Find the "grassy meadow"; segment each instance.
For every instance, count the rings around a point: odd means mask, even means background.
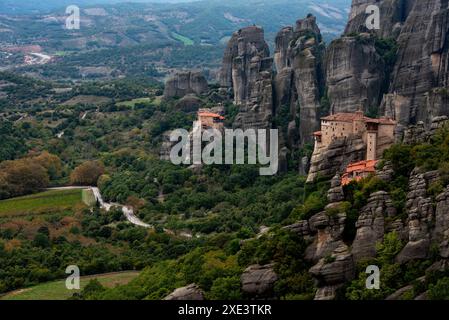
[[[174,32],[172,32],[172,37],[177,40],[183,42],[184,45],[189,46],[194,45],[194,41],[189,38]]]
[[[0,298],[0,300],[65,300],[71,297],[75,293],[81,290],[68,290],[65,285],[65,280],[59,280],[53,282],[45,283],[32,287],[18,290],[8,293]],[[81,277],[80,285],[81,289],[92,279],[97,279],[104,287],[112,288],[118,285],[126,284],[138,276],[139,272],[135,271],[125,271],[127,272],[122,272],[103,274],[98,275]]]
[[[38,214],[50,211],[69,209],[85,200],[85,204],[91,204],[93,195],[89,195],[89,190],[74,189],[76,190],[53,190],[26,196],[4,200],[0,201],[0,217],[15,216],[19,216],[33,214]]]

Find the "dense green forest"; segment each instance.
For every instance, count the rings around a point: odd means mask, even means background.
[[[259,176],[258,167],[248,165],[206,166],[199,171],[158,159],[164,132],[177,128],[191,128],[196,113],[180,109],[177,100],[161,100],[162,87],[150,77],[138,77],[107,81],[91,81],[80,83],[62,83],[41,81],[1,72],[2,89],[10,98],[2,101],[0,131],[0,198],[6,199],[38,192],[49,186],[62,186],[71,184],[98,185],[106,201],[121,203],[133,207],[139,219],[155,227],[146,230],[129,224],[119,209],[109,212],[78,202],[74,205],[17,214],[12,214],[0,206],[0,294],[64,277],[66,265],[77,264],[85,275],[128,270],[143,270],[141,274],[127,285],[107,289],[94,281],[72,299],[161,299],[178,287],[194,283],[199,285],[208,299],[234,299],[247,298],[241,289],[240,275],[250,265],[272,263],[279,278],[274,288],[273,297],[280,299],[313,299],[316,288],[309,271],[311,265],[303,257],[309,243],[299,235],[283,228],[325,210],[330,180],[327,176],[310,185],[295,169],[272,177]],[[395,208],[404,221],[406,217],[404,209],[410,174],[415,167],[439,171],[441,179],[429,188],[429,194],[438,195],[448,185],[449,131],[444,127],[427,142],[413,145],[398,144],[386,151],[381,166],[388,162],[394,169],[393,181],[387,184],[374,176],[345,187],[345,201],[341,207],[348,217],[343,235],[349,244],[354,238],[358,215],[372,193],[381,189],[389,192]],[[339,298],[344,299],[382,299],[425,273],[434,258],[398,265],[393,258],[405,245],[393,231],[379,244],[376,258],[357,265],[357,278],[340,289]],[[414,295],[427,290],[433,297],[448,297],[443,288],[449,275],[432,271],[425,281],[413,284]],[[386,286],[375,292],[364,289],[364,270],[368,264],[381,265]],[[235,106],[227,104],[225,110],[228,120],[235,116]],[[203,105],[213,105],[205,97]]]

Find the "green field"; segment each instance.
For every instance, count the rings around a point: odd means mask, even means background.
[[[75,293],[80,291],[78,290],[68,290],[65,285],[65,280],[56,281],[42,284],[30,288],[13,291],[1,297],[0,300],[65,300],[71,297]],[[81,289],[92,279],[97,279],[103,286],[111,288],[120,285],[126,284],[138,276],[139,272],[133,271],[129,271],[125,272],[113,273],[91,276],[81,277]]]
[[[161,105],[163,96],[157,96],[153,102],[155,105],[159,106]]]
[[[93,190],[88,189],[84,189],[83,191],[82,189],[82,200],[87,206],[91,207],[95,205],[96,203],[96,199],[92,191]]]
[[[66,56],[70,54],[68,51],[58,51],[54,53],[56,55],[54,56],[62,57]]]
[[[171,33],[173,34],[171,34],[173,38],[184,43],[184,45],[189,46],[194,45],[194,41],[189,38],[174,32]]]
[[[151,102],[152,100],[151,98],[147,97],[143,98],[139,98],[127,101],[123,101],[116,104],[119,106],[133,107],[137,104],[140,103],[144,103]]]
[[[75,205],[83,200],[82,195],[82,189],[76,189],[74,190],[53,190],[27,196],[0,201],[0,217],[5,216],[16,216],[32,214],[37,214],[45,212],[46,210],[65,209],[71,208]]]

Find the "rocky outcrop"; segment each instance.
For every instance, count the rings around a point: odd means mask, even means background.
[[[185,287],[179,288],[177,289],[165,298],[163,299],[166,300],[181,300],[181,301],[185,300],[198,301],[205,300],[203,291],[196,284],[192,284]]]
[[[236,83],[240,91],[235,99],[235,103],[240,106],[240,113],[235,117],[234,127],[245,129],[269,129],[272,125],[273,111],[272,62],[271,58],[266,58],[254,57],[250,62],[250,72],[248,82],[242,81],[247,76],[243,73],[240,73],[243,68],[243,60],[237,60],[236,65],[237,73],[240,74],[236,76],[237,80]]]
[[[401,31],[402,27],[416,0],[354,0],[352,2],[351,10],[348,23],[345,30],[345,34],[360,33],[371,31],[367,27],[366,20],[372,13],[372,11],[367,11],[368,6],[375,5],[379,8],[380,16],[380,30],[371,30],[374,32],[380,37],[385,38],[397,38]]]
[[[290,45],[295,36],[294,28],[291,25],[282,29],[277,35],[275,39],[275,46],[274,61],[277,71],[279,72],[286,68],[290,67],[291,63],[291,49]]]
[[[430,126],[430,129],[426,127],[425,123],[423,121],[419,121],[416,125],[409,126],[405,129],[403,139],[403,143],[407,144],[411,144],[422,143],[428,141],[437,131],[448,123],[449,119],[447,116],[442,116],[438,117],[432,118],[432,122]]]
[[[313,239],[311,229],[310,231],[309,223],[307,220],[303,220],[288,226],[286,226],[282,229],[290,231],[297,234],[302,237],[307,241],[309,241]]]
[[[315,263],[319,261],[320,259],[329,255],[338,247],[342,244],[342,235],[345,227],[346,215],[345,213],[339,213],[339,203],[334,203],[327,206],[326,210],[312,217],[309,221],[310,228],[316,235],[314,241],[306,250],[305,255],[305,259]],[[335,212],[335,214],[330,214],[331,212]]]
[[[390,94],[383,105],[386,112],[395,112],[395,117],[404,126],[422,121],[429,127],[433,117],[449,114],[449,96],[447,91],[449,76],[448,64],[449,58],[448,34],[449,28],[449,3],[444,0],[424,0],[420,1],[413,1],[413,6],[405,22],[398,40],[399,51],[392,78],[391,86],[389,90]],[[388,105],[396,105],[396,110],[389,110]]]
[[[249,266],[244,272],[241,277],[242,291],[248,296],[255,298],[269,298],[273,297],[273,291],[275,282],[278,280],[278,277],[274,270],[274,264],[264,265],[265,266],[255,265]]]
[[[235,71],[234,64],[236,58],[241,57],[245,54],[249,54],[248,61],[250,61],[253,57],[257,55],[263,58],[269,57],[269,48],[264,38],[264,32],[262,28],[255,26],[245,28],[241,29],[233,34],[226,47],[223,59],[222,66],[220,73],[220,85],[224,88],[233,88],[238,91],[234,84],[234,77],[233,75]]]
[[[388,193],[383,191],[379,191],[371,195],[366,206],[362,210],[356,224],[357,232],[352,247],[352,252],[355,262],[359,261],[365,258],[375,257],[376,253],[376,245],[383,240],[385,232],[385,217],[393,218],[396,214],[396,209],[395,209]]]
[[[336,139],[326,148],[315,148],[311,161],[311,164],[307,180],[309,182],[315,181],[319,176],[324,177],[331,177],[339,172],[343,172],[347,165],[354,162],[365,160],[366,145],[361,138],[355,137],[347,137],[349,138]]]
[[[341,185],[341,179],[340,175],[336,174],[331,181],[331,187],[328,191],[327,198],[330,203],[338,203],[344,200],[344,193],[343,188]]]
[[[298,142],[295,138],[299,137],[301,145],[305,143],[310,143],[313,139],[313,132],[318,130],[319,126],[320,100],[322,95],[323,83],[323,69],[322,65],[325,47],[321,35],[320,30],[313,15],[308,15],[307,18],[298,20],[295,27],[286,27],[279,32],[276,38],[276,46],[274,58],[276,66],[278,72],[275,79],[275,107],[278,116],[285,107],[289,109],[289,116],[291,120],[299,118],[299,127],[296,127],[296,122],[292,120],[289,124],[287,141],[290,148],[296,147],[293,145]]]
[[[390,183],[393,179],[394,173],[394,169],[390,161],[384,161],[382,164],[380,161],[376,167],[376,176],[380,179],[387,183]]]
[[[207,81],[202,72],[188,71],[179,71],[172,76],[172,77],[168,79],[165,85],[164,94],[164,99],[181,98],[189,94],[204,95],[208,90],[208,85]]]
[[[407,226],[408,241],[406,245],[396,258],[398,263],[404,263],[411,260],[422,259],[428,257],[431,240],[431,225],[434,218],[434,211],[432,198],[428,195],[427,190],[431,184],[439,179],[439,173],[436,171],[422,173],[416,168],[411,175],[409,183],[409,191],[407,195],[406,210],[408,215]]]
[[[184,112],[193,112],[198,111],[198,110],[204,103],[201,99],[194,94],[189,94],[178,100],[175,105],[175,108]]]
[[[355,273],[353,258],[348,247],[344,244],[342,244],[334,250],[331,255],[321,259],[316,265],[312,267],[309,271],[315,279],[317,283],[318,290],[315,297],[316,300],[330,300],[335,299],[336,291],[341,285],[354,279]]]
[[[361,109],[366,113],[371,107],[379,105],[382,97],[382,89],[385,78],[384,64],[383,60],[376,50],[374,37],[367,34],[350,37],[350,36],[343,37],[332,42],[327,50],[325,59],[326,73],[326,81],[328,92],[328,96],[331,103],[331,113],[348,112],[355,112]]]
[[[449,187],[447,187],[445,191],[436,198],[435,223],[435,228],[433,232],[433,241],[439,244],[439,249],[441,257],[446,259],[449,258]]]
[[[236,117],[234,126],[245,129],[270,128],[273,114],[273,91],[272,86],[273,74],[272,70],[273,58],[269,57],[270,54],[268,46],[264,39],[264,31],[261,27],[251,26],[240,30],[234,33],[229,42],[224,54],[222,68],[220,74],[220,84],[223,89],[227,89],[232,91],[234,96],[234,104],[238,106],[240,112]]]

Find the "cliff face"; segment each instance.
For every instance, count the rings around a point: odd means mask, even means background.
[[[385,66],[383,60],[376,51],[374,37],[366,34],[352,37],[344,37],[332,42],[326,52],[326,82],[328,90],[328,96],[331,102],[331,113],[348,112],[355,112],[361,108],[366,112],[371,108],[379,105],[382,97],[382,85],[385,79]]]
[[[318,148],[315,149],[311,159],[311,164],[307,180],[309,182],[315,181],[319,176],[324,177],[331,177],[338,172],[343,172],[348,165],[352,163],[364,160],[366,157],[366,146],[361,137],[348,137],[334,140],[328,147]]]
[[[295,26],[283,28],[276,37],[274,58],[270,58],[268,46],[264,39],[263,29],[255,26],[242,29],[234,33],[225,51],[220,78],[221,87],[234,96],[234,102],[240,109],[234,125],[241,128],[263,128],[276,127],[280,129],[281,147],[287,147],[290,154],[313,140],[312,133],[319,130],[319,119],[324,113],[354,112],[362,108],[365,113],[371,112],[392,118],[398,122],[397,135],[399,140],[409,125],[418,125],[422,120],[425,131],[429,128],[434,118],[449,115],[448,70],[449,58],[448,54],[449,2],[444,0],[353,0],[348,23],[344,35],[325,48],[314,16],[310,15],[304,19],[298,20]],[[311,174],[323,172],[332,174],[340,159],[358,159],[357,152],[351,154],[352,142],[347,140],[348,144],[330,152],[330,159],[336,158],[334,166],[328,163],[312,165]],[[380,30],[367,30],[366,21],[369,15],[365,11],[370,4],[380,8]],[[330,110],[322,108],[321,102],[324,96],[330,104]],[[385,44],[387,39],[394,39],[397,49],[392,42]],[[326,170],[330,166],[335,168]]]
[[[208,89],[208,84],[202,72],[186,71],[179,71],[166,81],[164,92],[164,99],[176,98],[181,98],[189,94],[193,94],[200,95],[207,93]]]
[[[367,7],[371,5],[375,5],[379,7],[381,15],[380,16],[380,30],[376,30],[375,33],[379,36],[385,38],[398,38],[404,23],[412,8],[416,0],[353,0],[348,23],[345,30],[345,34],[358,33],[369,31],[366,26],[366,20],[368,16],[366,12]]]
[[[234,33],[225,50],[220,78],[221,87],[225,89],[232,90],[234,97],[234,104],[238,106],[240,111],[235,120],[235,126],[244,129],[270,128],[273,111],[273,96],[272,83],[273,73],[272,69],[273,59],[269,57],[269,49],[267,44],[264,39],[264,31],[261,27],[252,26],[240,30]]]
[[[314,16],[310,15],[306,18],[297,21],[295,26],[282,29],[276,38],[276,47],[274,58],[270,58],[268,46],[265,41],[263,29],[255,26],[242,29],[234,33],[228,44],[224,55],[220,78],[220,84],[223,89],[232,91],[234,96],[234,104],[239,106],[240,112],[237,116],[234,125],[241,128],[267,128],[273,125],[274,117],[285,117],[281,121],[287,121],[283,130],[287,134],[280,139],[291,149],[304,143],[312,141],[312,134],[318,127],[320,101],[323,84],[322,60],[324,53],[324,44]],[[277,71],[275,75],[273,65],[273,60]],[[300,119],[298,125],[296,119]]]
[[[353,0],[349,21],[343,37],[332,42],[326,50],[325,61],[325,82],[327,93],[331,106],[330,113],[353,112],[361,108],[366,112],[375,112],[381,116],[386,116],[397,121],[396,138],[400,142],[404,137],[406,142],[411,138],[409,134],[416,134],[416,130],[428,131],[436,120],[449,115],[448,70],[448,53],[449,5],[447,1],[437,0],[418,1],[414,0]],[[351,139],[347,139],[344,146],[327,150],[315,150],[311,165],[310,176],[315,177],[319,174],[333,174],[339,171],[338,160],[358,158],[351,150]],[[380,30],[370,31],[366,30],[366,20],[369,15],[365,11],[369,5],[377,5],[380,9]],[[396,39],[397,52],[392,46],[389,53],[385,52],[384,42],[381,38]],[[413,130],[412,125],[418,127]]]
[[[331,112],[352,111],[358,103],[379,110],[380,114],[392,117],[401,123],[397,132],[401,134],[407,126],[423,120],[428,128],[433,118],[449,114],[449,97],[447,90],[449,72],[448,67],[448,42],[447,37],[449,26],[448,17],[449,13],[448,2],[444,0],[427,0],[423,1],[409,0],[354,0],[344,37],[333,42],[327,50],[326,66],[329,95],[333,107]],[[365,31],[374,37],[396,39],[398,48],[397,58],[390,74],[382,74],[383,71],[390,72],[376,52],[375,46],[369,41],[357,42]],[[380,30],[367,31],[366,20],[369,15],[365,12],[368,5],[377,5],[380,10]],[[381,85],[384,80],[389,80],[389,86]]]
[[[304,258],[313,264],[309,271],[316,281],[317,289],[315,300],[330,300],[336,298],[338,289],[355,279],[357,263],[376,257],[379,243],[383,242],[387,233],[395,232],[402,243],[402,249],[393,257],[394,263],[403,266],[409,263],[432,258],[436,262],[430,269],[447,270],[447,260],[449,256],[449,186],[435,194],[430,191],[432,186],[441,181],[440,173],[436,171],[425,171],[416,167],[408,177],[408,187],[406,191],[406,200],[403,212],[399,213],[395,206],[392,195],[385,191],[376,191],[371,193],[367,199],[366,203],[358,212],[356,221],[349,223],[354,223],[355,231],[353,238],[344,238],[344,230],[348,227],[347,214],[344,209],[345,193],[340,183],[341,179],[337,174],[331,181],[331,187],[328,192],[328,199],[329,203],[323,211],[306,220],[300,221],[295,224],[284,228],[302,236],[310,243],[306,251]],[[376,174],[378,178],[388,185],[393,182],[394,171],[390,163],[386,162],[382,168],[378,170]],[[410,285],[392,294],[388,299],[400,299]],[[422,142],[429,141],[431,134],[420,135]],[[446,119],[433,124],[434,128],[448,123]],[[420,295],[415,299],[426,299],[426,295]],[[415,280],[423,282],[426,278],[422,277]]]
[[[288,144],[290,148],[294,147],[295,143],[301,145],[312,142],[313,138],[312,133],[319,129],[320,98],[321,100],[323,85],[323,71],[322,64],[325,47],[318,27],[314,16],[310,15],[308,17],[297,21],[295,28],[289,27],[282,29],[276,37],[276,49],[274,57],[276,68],[278,72],[275,80],[276,96],[275,105],[277,110],[282,110],[282,108],[289,108],[291,121],[288,128]],[[295,119],[299,119],[297,126]]]
[[[249,54],[248,61],[257,54],[263,58],[269,57],[269,49],[267,44],[264,39],[264,32],[262,28],[254,26],[250,27],[244,28],[234,33],[231,38],[226,47],[223,59],[221,72],[220,73],[220,85],[224,88],[234,88],[233,76],[234,68],[233,69],[234,59],[240,56],[241,57],[245,54]]]
[[[405,22],[398,40],[399,51],[397,60],[392,77],[390,89],[390,94],[385,97],[382,111],[397,118],[403,126],[423,121],[428,125],[435,116],[449,115],[449,96],[447,91],[449,72],[448,67],[449,49],[448,45],[449,17],[449,3],[444,0],[426,0],[415,2],[413,7]]]

